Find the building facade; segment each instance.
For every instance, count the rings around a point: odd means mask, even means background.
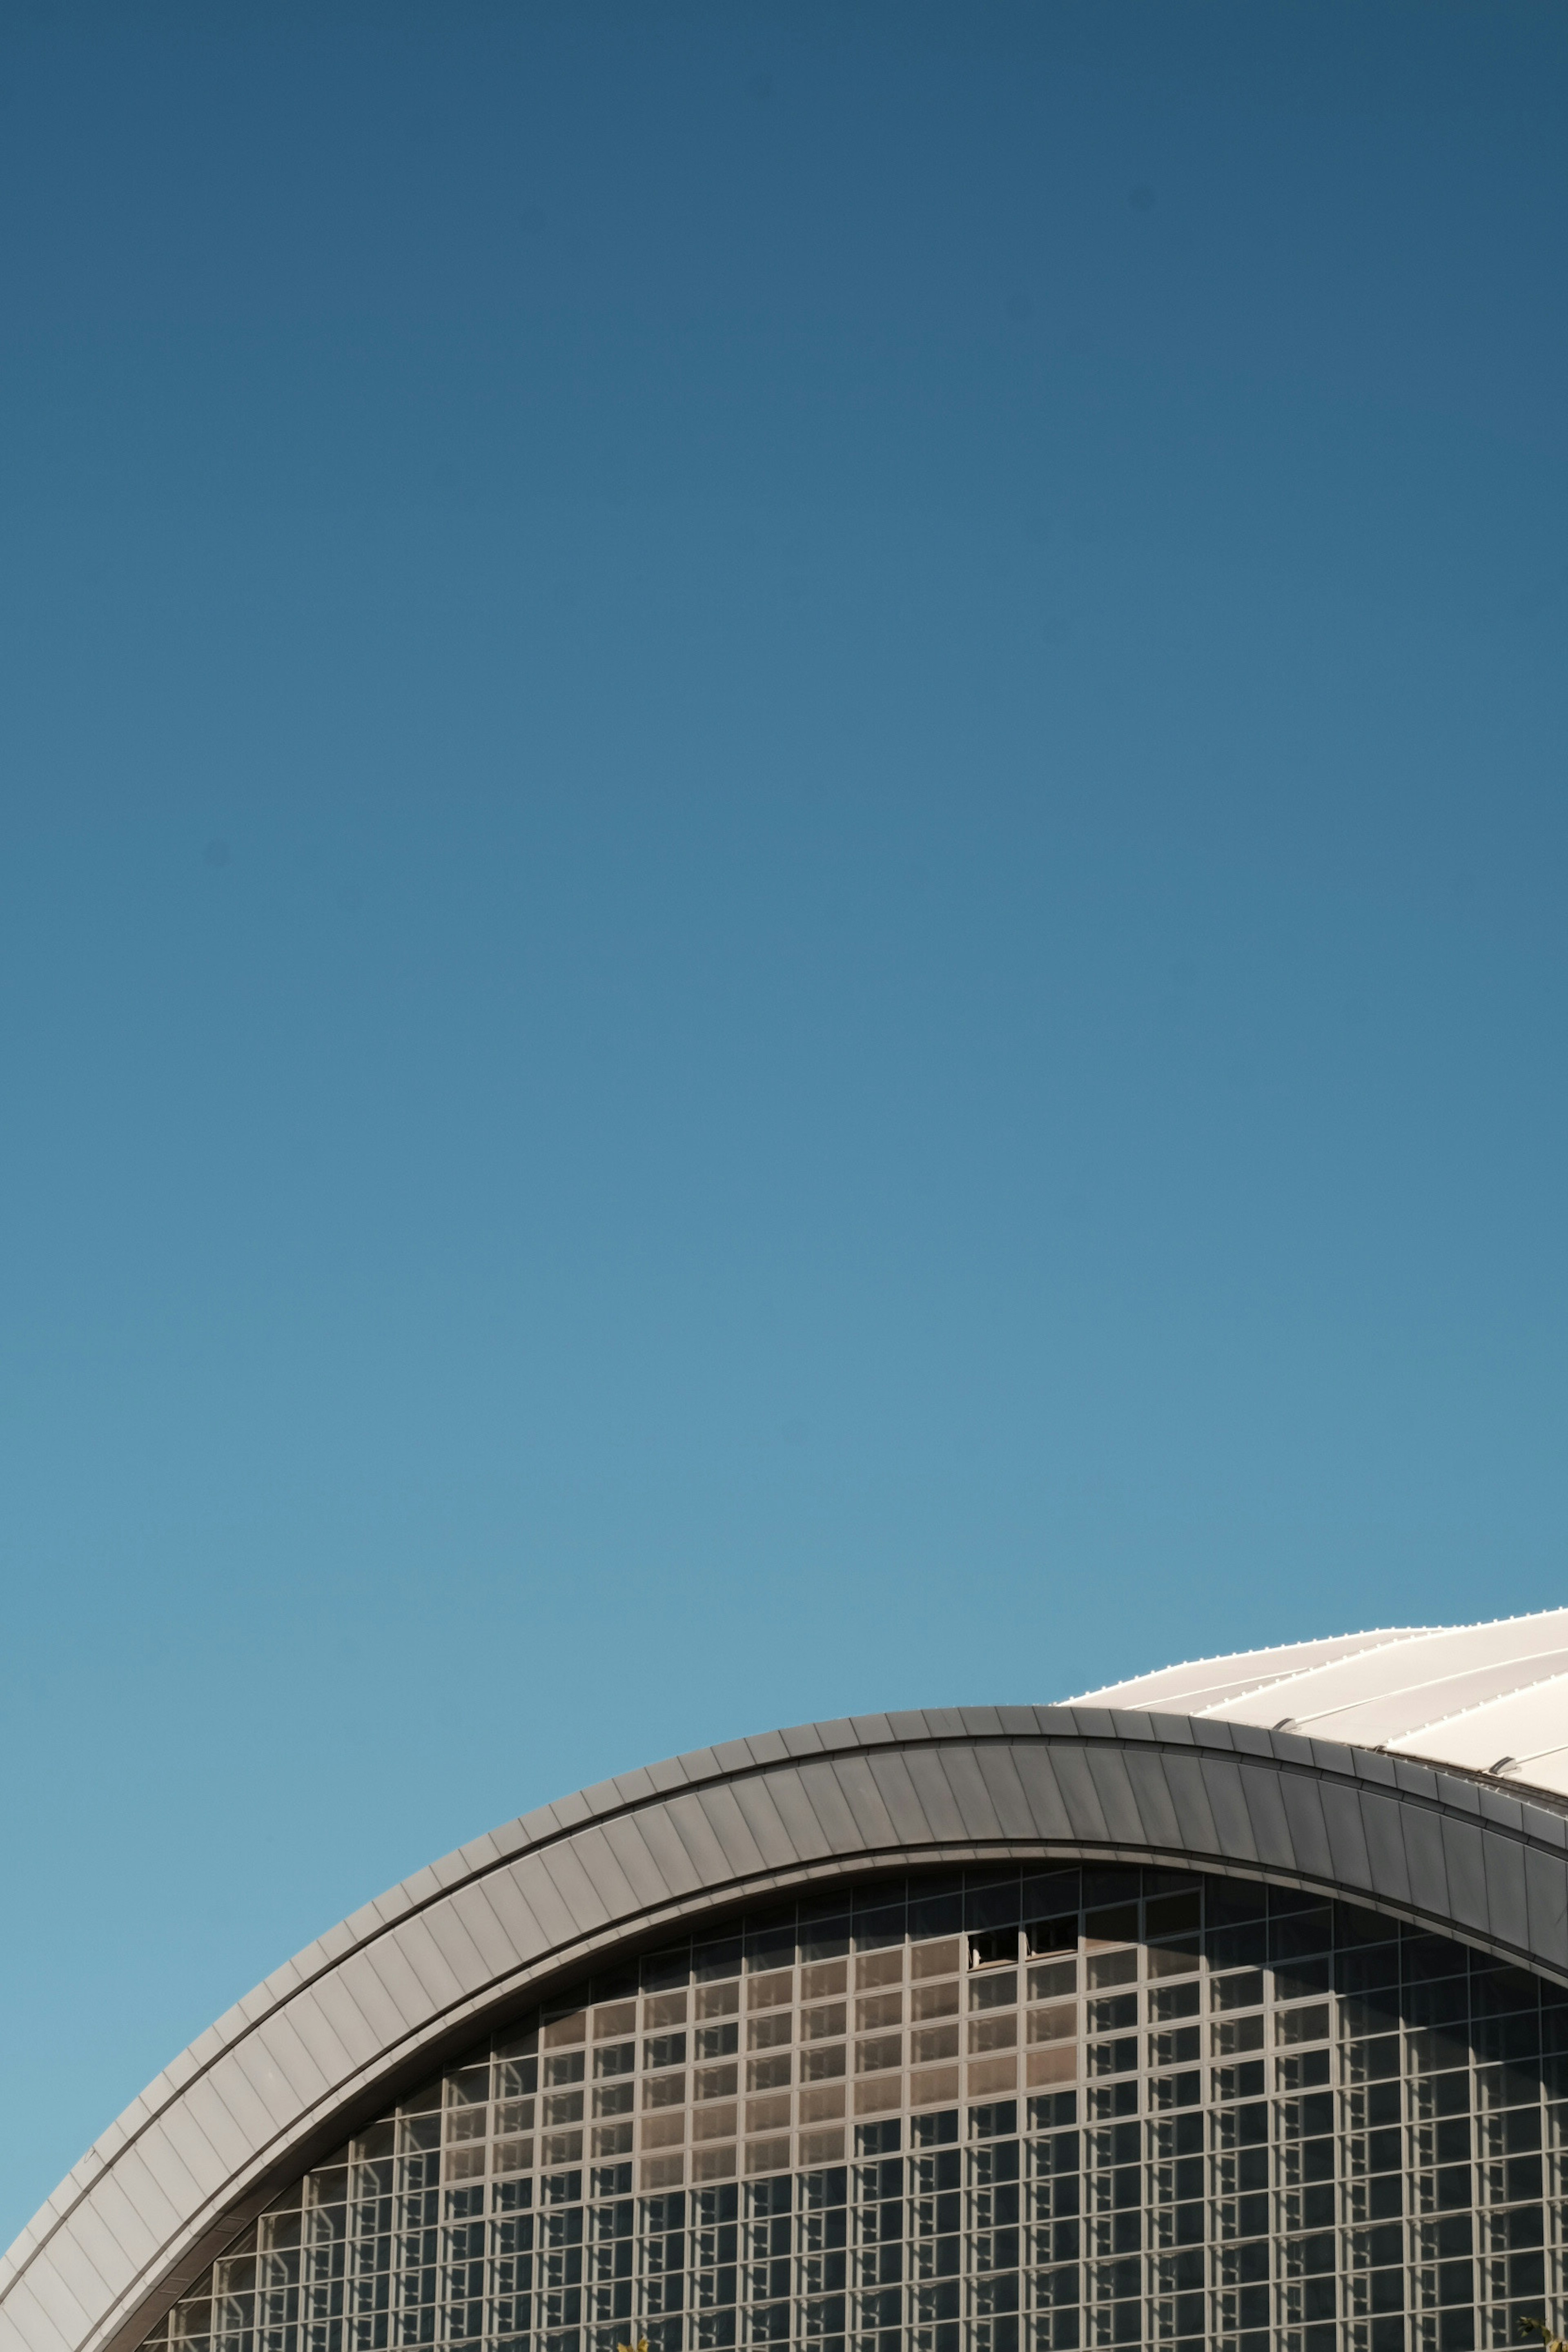
[[[169,2067],[64,2182],[0,2268],[3,2352],[366,2352],[422,2344],[490,2352],[680,2352],[769,2343],[841,2352],[1068,2352],[1096,2345],[1226,2347],[1226,2352],[1472,2352],[1568,2303],[1568,1809],[1565,1612],[1495,1627],[1374,1634],[1185,1668],[1053,1708],[971,1709],[824,1724],[684,1758],[552,1806],[431,1867],[300,1955]]]

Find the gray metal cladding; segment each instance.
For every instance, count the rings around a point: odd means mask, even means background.
[[[249,2215],[417,2072],[433,2067],[500,2013],[630,1938],[645,1946],[709,1909],[869,1872],[1037,1857],[1195,1865],[1347,1895],[1568,1980],[1568,1823],[1555,1807],[1412,1762],[1284,1732],[1105,1708],[973,1708],[812,1725],[675,1759],[539,1810],[430,1866],[311,1945],[212,2027],[105,2134],[0,2262],[0,2352],[123,2352]]]

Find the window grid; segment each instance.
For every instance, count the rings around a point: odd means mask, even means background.
[[[368,2352],[426,2344],[490,2352],[606,2352],[646,2335],[652,2352],[783,2343],[836,2352],[1075,2352],[1125,2344],[1246,2352],[1471,2352],[1517,2340],[1519,2316],[1552,2315],[1563,2301],[1568,2121],[1568,1993],[1447,1940],[1284,1890],[1163,1872],[1028,1871],[852,1888],[836,1916],[777,1910],[591,1981],[510,2027],[398,2105],[276,2202],[146,2341],[146,2352]]]

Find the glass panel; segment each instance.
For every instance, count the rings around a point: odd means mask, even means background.
[[[755,2343],[863,2352],[1079,2352],[1120,2344],[1222,2352],[1466,2352],[1518,2339],[1521,2316],[1556,2321],[1568,2273],[1568,1994],[1447,1941],[1351,1906],[1192,1874],[1023,1870],[851,1887],[822,1905],[703,1926],[700,1937],[567,1989],[546,2010],[510,2024],[355,2139],[350,2163],[317,2168],[247,2230],[146,2341],[164,2352],[381,2352],[426,2343],[491,2352],[606,2352],[647,2338],[649,2352],[738,2352]]]

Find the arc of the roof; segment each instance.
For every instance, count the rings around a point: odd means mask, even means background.
[[[655,1938],[743,1898],[848,1881],[863,1872],[1056,1855],[1228,1869],[1371,1903],[1568,1981],[1568,1822],[1510,1793],[1459,1790],[1405,1759],[1310,1755],[1304,1743],[1213,1722],[1162,1723],[1158,1704],[1110,1724],[1096,1706],[1087,1725],[1068,1709],[1020,1707],[937,1710],[808,1727],[677,1760],[560,1801],[433,1864],[329,1933],[207,2031],[101,2138],[0,2262],[0,2352],[133,2352],[148,2321],[314,2147],[336,2145],[348,2116],[371,2114],[393,2081],[459,2048],[484,2021],[635,1937]]]

